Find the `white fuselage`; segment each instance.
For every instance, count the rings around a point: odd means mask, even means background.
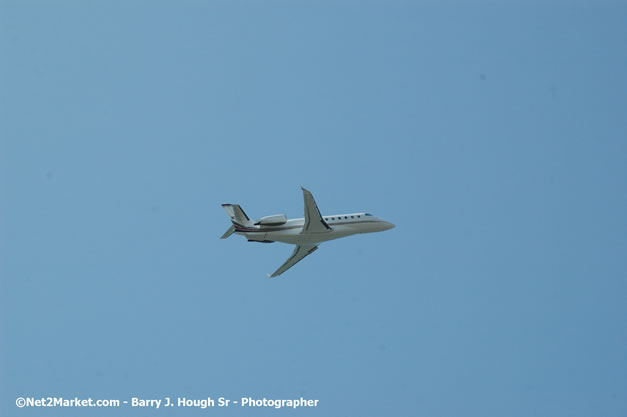
[[[305,234],[301,233],[305,222],[305,218],[289,219],[286,223],[279,225],[262,225],[247,227],[243,230],[236,230],[235,233],[246,237],[249,241],[266,242],[280,242],[299,245],[304,244],[312,244],[340,238],[356,234],[385,231],[395,227],[393,224],[366,213],[354,213],[350,214],[332,215],[322,217],[331,228],[331,230],[316,233],[309,232]]]

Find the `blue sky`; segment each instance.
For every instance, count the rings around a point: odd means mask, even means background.
[[[16,409],[17,396],[53,396],[128,399],[132,396],[319,398],[320,407],[292,413],[301,415],[536,416],[624,416],[627,412],[627,220],[627,117],[627,7],[624,2],[256,2],[135,2],[0,2],[0,245],[1,415],[84,415],[84,410]],[[230,225],[220,203],[239,203],[252,218],[277,213],[302,217],[301,184],[312,191],[323,213],[367,211],[398,225],[391,231],[330,242],[278,279],[266,279],[291,253],[292,246],[249,244],[239,237],[217,239]],[[124,415],[205,415],[207,410],[124,410]],[[211,409],[221,415],[276,415],[276,410]],[[90,415],[119,415],[120,410],[96,409]]]

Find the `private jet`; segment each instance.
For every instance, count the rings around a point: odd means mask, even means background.
[[[241,207],[237,204],[221,204],[233,223],[220,239],[226,239],[234,233],[243,236],[250,242],[259,242],[266,243],[281,242],[296,245],[292,255],[272,274],[267,277],[277,277],[286,271],[308,255],[318,249],[318,245],[323,242],[362,233],[380,232],[394,228],[394,224],[378,218],[368,213],[356,213],[322,216],[311,192],[302,187],[304,202],[304,218],[289,219],[283,214],[266,216],[256,221],[251,221]]]

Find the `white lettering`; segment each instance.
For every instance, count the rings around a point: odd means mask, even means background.
[[[214,407],[215,403],[213,399],[209,397],[204,399],[188,399],[184,397],[178,397],[177,402],[178,407],[197,407],[203,409],[210,407]]]
[[[133,397],[131,401],[131,406],[136,407],[153,407],[158,409],[160,407],[161,403],[162,400],[158,399],[140,399],[136,397]]]

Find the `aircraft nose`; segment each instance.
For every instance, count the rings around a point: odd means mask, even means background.
[[[394,224],[389,222],[385,222],[385,230],[389,230],[395,228],[395,225]]]

